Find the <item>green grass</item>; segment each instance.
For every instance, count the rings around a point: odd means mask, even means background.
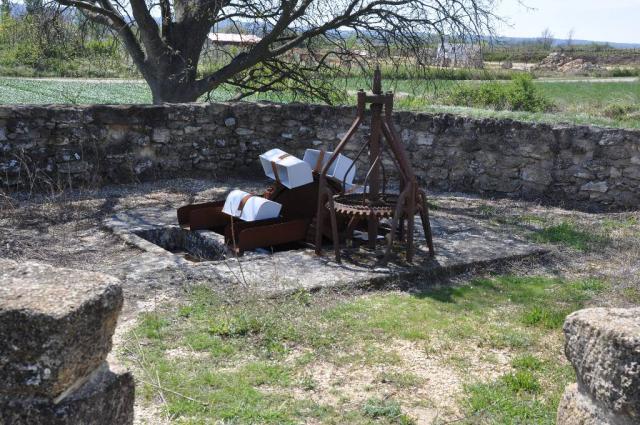
[[[469,384],[465,388],[465,402],[471,418],[466,423],[485,423],[509,425],[514,424],[555,424],[557,406],[563,391],[564,386],[549,383],[569,382],[575,380],[573,369],[567,365],[561,365],[549,360],[543,360],[531,354],[516,357],[512,362],[514,372],[506,374],[491,382]]]
[[[640,222],[636,217],[631,216],[626,218],[618,219],[613,219],[607,218],[603,219],[600,223],[604,231],[612,231],[624,229],[628,229],[638,225]]]
[[[404,388],[404,389],[416,387],[423,383],[423,379],[409,372],[381,372],[376,379],[376,381],[385,384],[390,384],[398,388]]]
[[[635,287],[627,287],[622,290],[622,293],[625,300],[633,304],[640,305],[640,289],[639,289]]]
[[[396,402],[392,400],[370,399],[365,404],[362,409],[364,415],[373,419],[387,419],[390,423],[401,424],[412,424],[415,422],[403,414],[400,405]]]
[[[163,412],[185,423],[228,421],[235,423],[297,423],[313,420],[323,423],[412,423],[412,418],[405,412],[412,392],[428,383],[428,379],[406,371],[402,352],[395,349],[395,341],[402,340],[423,347],[425,355],[437,356],[467,378],[468,384],[461,402],[470,415],[477,415],[479,410],[499,422],[525,423],[532,418],[551,418],[557,405],[558,392],[572,379],[567,364],[557,361],[562,355],[560,328],[566,314],[582,307],[593,297],[607,288],[603,282],[591,280],[568,281],[543,277],[498,276],[490,279],[475,279],[462,286],[434,289],[412,295],[396,292],[344,297],[299,293],[283,299],[269,300],[248,298],[231,301],[204,287],[195,287],[186,303],[143,315],[129,340],[127,358],[138,365],[139,397],[149,402],[161,394],[166,402],[161,407]],[[323,362],[348,371],[363,367],[384,370],[371,376],[371,389],[390,386],[396,395],[389,400],[374,393],[364,402],[354,404],[338,385],[330,390],[341,401],[337,404],[323,403],[305,394],[319,391],[318,383],[311,372]],[[513,371],[492,382],[477,381],[468,365],[479,350],[506,350],[514,354]],[[558,341],[555,352],[549,352],[549,336]],[[183,355],[172,354],[178,349]]]
[[[625,104],[640,105],[640,82],[598,82],[594,83],[584,82],[562,82],[558,81],[550,82],[536,82],[536,84],[545,95],[554,101],[560,110],[569,112],[580,113],[593,113],[595,109],[600,109],[612,104]]]
[[[396,108],[438,113],[445,112],[471,116],[479,118],[492,117],[538,122],[587,124],[640,129],[640,82],[572,83],[553,81],[534,81],[534,85],[558,108],[554,113],[499,111],[446,104],[452,90],[461,85],[469,84],[474,85],[483,84],[483,81],[463,82],[448,80],[423,81],[419,80],[385,80],[385,87],[400,93],[396,101]],[[0,78],[0,104],[85,103],[149,103],[151,99],[150,91],[144,81],[120,82],[107,80],[97,83],[93,81],[57,81],[14,78]],[[351,93],[360,87],[369,88],[370,82],[363,78],[350,78],[337,83]],[[265,100],[287,102],[299,100],[287,93],[277,95],[268,93],[251,97],[247,100]],[[232,89],[225,86],[212,94],[211,100],[225,100],[231,97]],[[623,106],[621,115],[610,108],[617,105]],[[350,96],[345,103],[354,104],[354,97]]]
[[[110,104],[151,103],[151,94],[145,82],[128,82],[108,81],[97,83],[93,81],[82,81],[38,80],[11,78],[0,78],[0,104],[47,104],[52,103],[75,104]]]
[[[583,230],[571,222],[563,221],[561,223],[545,227],[531,235],[531,239],[540,243],[551,243],[558,244],[570,247],[580,251],[587,251],[606,243],[607,239],[604,234],[588,230]],[[604,226],[601,230],[605,230]]]
[[[573,310],[570,308],[549,308],[545,306],[533,306],[521,316],[524,324],[529,325],[541,326],[548,329],[553,329],[560,328],[564,322],[564,318]]]

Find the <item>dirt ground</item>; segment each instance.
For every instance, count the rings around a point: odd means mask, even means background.
[[[57,266],[103,272],[122,278],[125,296],[125,308],[119,324],[115,341],[115,353],[122,343],[122,336],[134,325],[139,313],[183,296],[183,288],[194,283],[193,276],[165,276],[161,270],[140,280],[119,274],[120,264],[142,253],[137,248],[129,246],[102,226],[103,220],[118,211],[143,206],[182,204],[211,200],[236,187],[258,190],[254,183],[232,180],[225,182],[187,179],[50,194],[0,194],[0,257],[18,260],[33,260]],[[506,272],[517,274],[535,274],[573,278],[589,277],[607,280],[612,289],[595,303],[601,306],[628,306],[640,304],[640,212],[591,214],[509,199],[484,199],[470,194],[432,194],[431,200],[435,208],[459,212],[478,220],[488,220],[503,226],[515,235],[527,237],[568,222],[575,233],[569,236],[586,240],[586,246],[578,246],[562,238],[549,245],[550,253],[542,258],[506,265]],[[442,412],[448,402],[460,392],[463,383],[452,370],[443,370],[439,362],[431,362],[415,347],[403,346],[395,350],[401,352],[406,364],[414,364],[412,372],[421,376],[430,376],[439,396],[437,409],[408,412],[426,419],[423,423],[431,423],[433,412]],[[372,370],[337,369],[330,364],[315,368],[313,379],[319,383],[314,396],[323,402],[333,397],[330,388],[340,381],[345,392],[358,393],[358,383],[369,382],[375,374]],[[138,405],[136,414],[138,422],[159,423],[159,414],[147,405]],[[486,370],[488,377],[502,373],[501,365],[508,364],[508,353],[495,352],[495,370]],[[475,273],[486,273],[491,270],[479,270],[452,279],[445,283],[452,284],[464,281]],[[446,414],[456,417],[456,408]],[[412,395],[420,399],[420,392]]]

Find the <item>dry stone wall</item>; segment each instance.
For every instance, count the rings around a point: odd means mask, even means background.
[[[203,176],[220,178],[243,174],[253,177],[261,175],[258,155],[275,146],[294,154],[301,155],[307,147],[331,149],[348,128],[356,114],[353,108],[298,104],[217,103],[213,104],[143,105],[113,106],[0,106],[0,187],[22,189],[45,185],[63,186],[94,185],[115,182],[131,182],[177,176]],[[640,203],[640,131],[580,126],[537,124],[494,119],[474,119],[445,114],[399,112],[394,115],[396,124],[422,183],[434,190],[471,192],[495,196],[516,197],[593,210],[637,208]],[[368,131],[366,124],[359,132],[360,141]]]

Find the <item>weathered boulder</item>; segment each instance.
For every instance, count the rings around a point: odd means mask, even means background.
[[[632,425],[637,423],[627,416],[617,415],[597,403],[588,394],[584,394],[578,387],[578,384],[571,384],[566,388],[558,408],[557,419],[556,423],[559,425]]]
[[[0,396],[0,425],[32,425],[36,424],[59,425],[120,425],[131,424],[133,420],[134,382],[130,373],[118,374],[110,371],[107,364],[103,363],[100,367],[93,372],[84,383],[61,400],[44,397],[30,397],[18,398],[6,396]]]
[[[9,260],[0,260],[0,396],[23,397],[55,397],[89,375],[104,361],[112,346],[111,340],[123,302],[122,290],[115,278],[101,274],[83,271],[57,268],[32,262],[17,263]]]
[[[574,367],[580,387],[605,407],[616,413],[626,415],[640,423],[640,308],[624,309],[593,308],[578,311],[568,316],[563,327],[566,339],[565,352],[567,357]]]

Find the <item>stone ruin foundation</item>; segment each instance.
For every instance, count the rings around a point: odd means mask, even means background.
[[[31,424],[65,425],[80,424],[113,424],[124,425],[133,423],[134,383],[131,373],[120,373],[111,371],[106,359],[112,347],[112,338],[123,303],[123,295],[117,279],[103,274],[66,269],[61,269],[33,262],[17,263],[13,261],[0,259],[0,393],[0,424],[14,425]]]
[[[161,272],[167,275],[187,276],[215,281],[221,287],[232,287],[240,283],[268,293],[282,293],[301,289],[312,290],[331,287],[371,287],[409,280],[418,283],[428,277],[433,278],[458,274],[475,268],[542,256],[549,251],[546,247],[505,233],[496,225],[479,221],[471,217],[444,210],[434,211],[431,218],[436,256],[430,258],[419,220],[415,227],[416,257],[412,263],[407,263],[400,254],[385,265],[381,265],[369,250],[345,249],[344,264],[337,263],[331,255],[317,256],[311,247],[293,246],[288,249],[263,249],[246,251],[241,258],[227,252],[223,236],[208,230],[188,231],[178,226],[174,204],[156,206],[148,206],[120,211],[103,221],[103,227],[142,251],[126,264],[122,264],[122,272],[140,279]]]
[[[578,311],[568,316],[563,327],[566,339],[565,352],[577,375],[577,383],[568,385],[558,408],[557,425],[631,425],[640,423],[640,308],[623,309],[592,308]]]

